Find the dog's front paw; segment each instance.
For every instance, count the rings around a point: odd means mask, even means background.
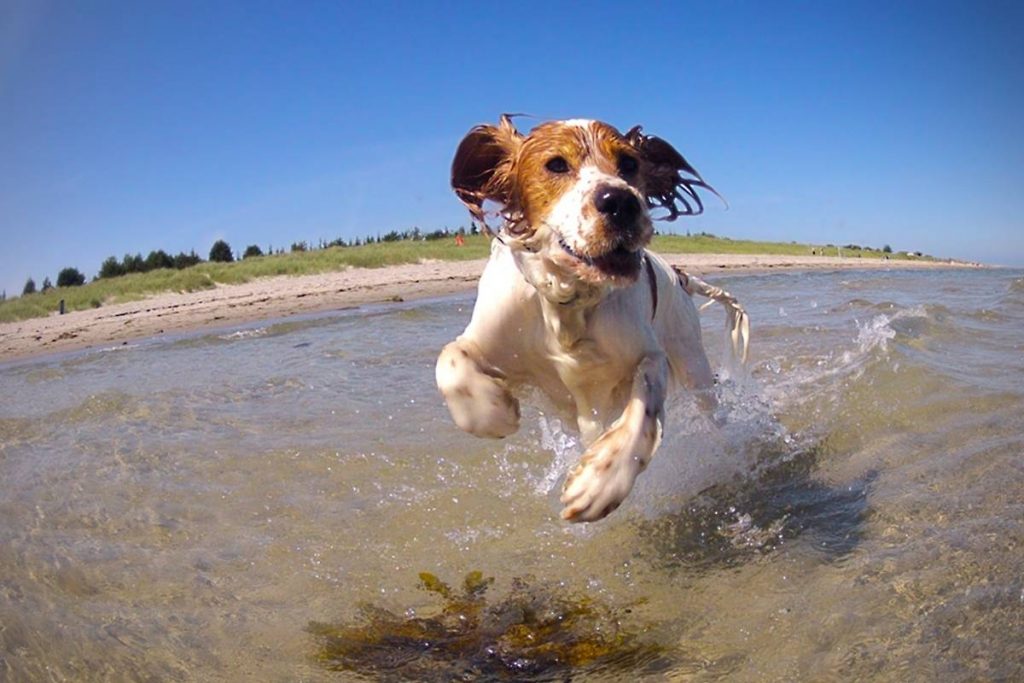
[[[563,519],[574,522],[597,521],[614,511],[629,494],[636,478],[643,468],[642,462],[631,453],[628,447],[629,439],[625,429],[619,428],[606,432],[587,450],[567,477],[562,491],[561,500],[564,506],[561,515]]]
[[[436,369],[437,384],[446,401],[452,418],[461,429],[476,436],[491,438],[503,438],[518,430],[520,422],[520,404],[509,391],[503,378],[497,370],[483,368],[469,352],[453,342],[445,348],[439,358]]]

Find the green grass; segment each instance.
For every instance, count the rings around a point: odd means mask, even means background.
[[[190,292],[213,288],[218,284],[239,284],[258,278],[286,275],[306,275],[341,270],[347,267],[373,268],[431,259],[446,260],[468,260],[484,258],[489,254],[489,239],[483,236],[467,236],[465,246],[455,247],[452,240],[383,242],[355,247],[335,247],[326,249],[250,258],[232,263],[204,263],[182,270],[165,269],[94,281],[79,287],[57,288],[0,302],[0,323],[46,316],[58,310],[60,300],[64,298],[66,311],[82,310],[109,304],[137,300],[160,292]],[[836,256],[836,248],[814,245],[736,240],[705,235],[690,236],[660,235],[654,238],[651,249],[664,253],[712,253],[790,255],[809,255],[814,251],[820,255]],[[841,255],[877,259],[885,255],[879,250],[843,250]],[[907,259],[906,254],[889,254],[891,259]]]
[[[677,235],[659,235],[654,238],[651,247],[654,251],[661,253],[704,253],[807,256],[813,255],[826,256],[840,256],[836,246],[812,245],[808,244],[738,240],[708,235],[681,236]],[[904,253],[894,253],[886,254],[880,249],[863,248],[854,250],[841,248],[842,257],[882,259],[887,254],[891,260],[934,260],[931,256],[909,257]]]
[[[66,311],[82,310],[109,304],[137,300],[162,292],[190,292],[213,288],[218,284],[240,284],[257,278],[287,275],[306,275],[341,270],[347,267],[363,267],[372,268],[414,262],[427,259],[466,260],[485,258],[489,252],[489,240],[482,236],[468,236],[464,246],[456,248],[451,240],[385,242],[354,247],[334,248],[251,258],[231,263],[203,263],[183,270],[163,269],[94,281],[79,287],[58,288],[9,299],[0,303],[0,323],[46,316],[58,310],[60,300],[64,298]]]

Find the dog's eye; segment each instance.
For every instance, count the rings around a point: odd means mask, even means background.
[[[568,162],[562,157],[554,157],[546,161],[545,168],[552,173],[561,174],[567,173],[569,170]]]
[[[618,160],[618,170],[621,175],[626,176],[632,176],[638,169],[638,162],[635,157],[623,154],[625,155],[620,156]]]

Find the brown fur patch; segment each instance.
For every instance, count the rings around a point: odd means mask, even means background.
[[[452,163],[451,174],[451,185],[459,199],[469,210],[474,219],[486,229],[487,225],[482,205],[487,199],[508,205],[512,200],[512,183],[511,168],[522,137],[511,121],[510,115],[502,115],[498,126],[480,125],[471,130],[460,143]]]
[[[534,129],[521,145],[514,169],[518,206],[529,224],[536,225],[539,218],[547,214],[560,197],[571,187],[581,166],[588,157],[586,139],[583,129],[570,127],[557,123],[546,123]],[[561,174],[552,173],[545,167],[555,157],[562,157],[568,165],[568,172]]]
[[[548,122],[533,129],[520,147],[517,158],[513,165],[515,184],[518,191],[518,206],[529,224],[533,224],[548,213],[553,206],[577,179],[579,170],[585,164],[595,165],[602,173],[617,175],[619,157],[623,155],[638,157],[637,152],[623,135],[613,127],[601,122],[590,122],[586,127],[566,125],[562,122]],[[545,166],[554,157],[561,157],[568,163],[569,171],[563,174],[552,173]],[[638,172],[634,178],[623,178],[632,184],[641,181],[643,176]],[[594,254],[606,252],[608,245],[595,245]]]

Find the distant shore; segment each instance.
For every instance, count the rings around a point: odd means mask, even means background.
[[[81,349],[122,345],[134,340],[168,334],[180,334],[211,328],[230,327],[260,320],[349,308],[361,305],[414,300],[474,290],[486,260],[467,261],[434,261],[377,268],[350,268],[340,271],[313,275],[272,277],[190,293],[163,293],[138,301],[110,305],[58,315],[0,324],[0,362]],[[962,262],[916,261],[889,261],[873,259],[805,256],[716,254],[670,254],[666,259],[693,273],[712,280],[716,274],[752,273],[773,270],[830,270],[841,269],[890,270],[982,267]]]

